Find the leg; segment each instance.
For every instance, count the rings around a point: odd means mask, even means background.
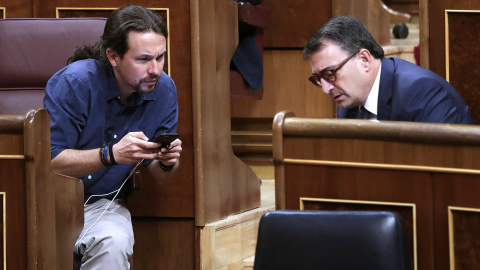
[[[108,209],[93,227],[91,227],[96,221],[110,202],[109,200],[103,199],[85,207],[85,225],[80,237],[75,246],[75,253],[82,256],[82,264],[81,269],[130,269],[130,265],[127,258],[133,254],[133,248],[134,240],[130,214],[127,208],[116,200],[110,205]]]

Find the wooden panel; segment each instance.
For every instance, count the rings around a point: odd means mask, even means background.
[[[107,0],[96,2],[88,2],[80,0],[55,0],[51,1],[31,0],[33,4],[33,17],[40,18],[54,18],[56,15],[56,8],[59,7],[80,7],[103,8],[117,8],[124,5],[131,4],[133,3],[131,1],[121,0]],[[158,4],[155,3],[159,1],[149,0],[145,0],[141,1],[137,1],[134,3],[147,7],[164,7],[162,3]]]
[[[133,218],[132,222],[135,234],[134,257],[134,269],[195,269],[195,242],[194,219],[162,218]]]
[[[474,68],[479,62],[477,58],[471,55],[480,55],[480,47],[476,45],[480,44],[480,37],[477,30],[480,28],[480,11],[458,11],[450,10],[446,12],[446,58],[446,78],[457,90],[469,106],[472,116],[477,124],[480,123],[480,70]]]
[[[58,268],[72,265],[72,257],[74,245],[83,228],[84,221],[83,218],[84,211],[83,204],[83,195],[84,193],[83,184],[80,180],[60,175],[54,175],[53,179],[55,183],[55,220],[56,244],[57,248],[56,255]]]
[[[5,144],[0,144],[0,152],[4,155],[23,155],[24,150],[23,149],[23,138],[21,135],[17,134],[0,134],[0,141],[7,141],[11,143]]]
[[[446,47],[445,46],[445,10],[480,10],[480,2],[475,0],[420,0],[420,6],[428,8],[427,21],[421,24],[421,27],[428,27],[428,43],[422,43],[428,46],[428,57],[425,57],[422,52],[421,58],[429,59],[429,67],[430,69],[445,78],[446,63],[445,56]],[[469,48],[475,47],[476,43],[472,42]],[[465,25],[465,30],[471,26]],[[422,29],[420,29],[421,33]]]
[[[461,270],[462,269],[480,269],[480,262],[479,257],[480,247],[478,243],[479,242],[473,239],[479,239],[480,235],[480,212],[479,214],[480,209],[474,209],[450,208],[450,212],[451,220],[449,220],[451,235],[451,248],[450,252],[454,252],[450,254],[453,261],[450,262],[451,269]]]
[[[6,249],[5,251],[6,243],[6,221],[5,200],[6,202],[5,194],[4,192],[0,192],[0,215],[1,219],[0,224],[0,231],[2,232],[0,236],[0,254],[4,254],[0,256],[1,256],[0,263],[0,269],[6,269],[5,262],[6,264]]]
[[[200,242],[198,251],[197,251],[200,269],[237,269],[243,262],[247,258],[254,256],[260,219],[266,212],[274,210],[273,204],[268,204],[260,207],[213,223],[210,223],[203,227],[199,227],[195,230]]]
[[[214,0],[199,2],[192,2],[192,39],[194,43],[192,48],[193,84],[193,100],[196,146],[194,150],[195,160],[195,165],[198,170],[195,175],[196,219],[196,225],[201,226],[225,217],[231,214],[245,211],[260,206],[260,181],[250,168],[233,155],[231,148],[230,99],[230,86],[229,75],[230,60],[236,47],[238,33],[231,30],[237,28],[238,21],[235,1]]]
[[[25,161],[21,159],[13,160],[0,159],[0,190],[3,200],[3,207],[2,211],[5,211],[2,216],[5,221],[2,232],[3,246],[5,253],[1,253],[3,264],[2,269],[27,269],[27,239],[26,200],[25,191],[26,187],[25,182]]]
[[[373,0],[352,1],[348,0],[322,0],[318,1],[306,0],[297,1],[293,0],[280,1],[270,0],[264,0],[262,4],[272,9],[272,25],[265,30],[265,48],[303,48],[311,35],[329,19],[336,15],[350,15],[358,17],[365,23],[380,44],[389,44],[389,36],[390,16],[382,6],[381,1]]]
[[[264,31],[265,35],[265,47],[270,48],[303,48],[310,37],[319,27],[332,17],[332,7],[331,0],[285,0],[281,1],[273,0],[263,0],[262,3],[265,7],[270,7],[272,11],[272,25]]]
[[[414,259],[418,257],[418,269],[426,269],[431,268],[433,259],[431,252],[433,239],[430,232],[433,228],[431,208],[432,196],[431,186],[432,182],[429,172],[402,171],[367,168],[351,168],[340,166],[322,166],[299,164],[285,164],[285,178],[290,180],[286,182],[286,209],[301,209],[300,200],[306,203],[303,209],[313,209],[344,210],[348,209],[357,210],[396,210],[404,216],[409,232],[411,245],[410,249]],[[305,198],[329,199],[333,201],[330,205],[313,201]],[[415,205],[416,214],[412,214],[413,209],[399,207],[403,204]],[[357,201],[357,203],[342,204],[342,200]],[[418,241],[413,237],[416,232]],[[418,255],[414,254],[417,247]],[[416,248],[413,241],[417,242]]]
[[[450,224],[456,232],[453,239],[448,239],[449,224],[448,220],[449,208],[453,207],[460,208],[473,208],[480,209],[480,203],[477,192],[480,188],[480,177],[476,175],[446,174],[434,174],[435,185],[434,192],[434,199],[435,203],[434,208],[436,216],[434,221],[437,226],[435,240],[437,247],[435,255],[437,265],[449,265],[448,257],[444,255],[449,253],[449,244],[455,248],[455,253],[450,255],[455,255],[455,268],[449,269],[475,269],[480,263],[478,244],[477,238],[466,238],[470,234],[476,234],[478,229],[475,225],[478,220],[477,216],[468,216],[468,212],[456,212],[463,216],[457,216],[454,224]],[[469,249],[469,252],[464,252],[467,247],[478,247],[475,249]],[[468,225],[462,222],[467,222],[474,222]]]
[[[297,112],[298,116],[305,117],[335,117],[336,106],[329,96],[323,93],[320,88],[316,87],[307,80],[311,73],[311,68],[309,62],[303,59],[301,50],[264,50],[264,94],[262,100],[232,100],[231,105],[232,118],[268,118],[273,119],[274,115],[279,111],[286,110],[291,110]]]
[[[56,10],[56,18],[70,18],[93,17],[99,17],[108,18],[110,14],[115,8],[92,8],[72,7],[57,7]],[[160,12],[159,11],[160,15],[164,16],[163,18],[165,18],[165,12]]]
[[[33,10],[32,9],[32,0],[18,0],[14,1],[8,0],[0,0],[0,18],[25,18],[32,17]]]
[[[429,166],[472,169],[480,169],[480,165],[469,157],[480,155],[480,147],[472,148],[467,146],[459,147],[446,145],[442,147],[437,147],[426,144],[412,144],[397,142],[392,142],[361,140],[357,139],[347,140],[328,138],[318,140],[307,138],[286,138],[286,144],[285,148],[286,158],[299,159],[311,159],[337,161],[383,164],[394,164],[424,166]],[[305,151],[295,151],[298,149],[305,149]],[[394,153],[404,153],[404,155],[397,155]],[[364,155],[368,153],[371,155]]]
[[[390,17],[380,1],[376,0],[332,0],[332,16],[347,15],[357,17],[367,28],[379,45],[386,45],[390,44]]]
[[[287,179],[297,179],[294,181],[289,181],[286,186],[287,196],[287,200],[286,209],[300,209],[300,201],[297,199],[301,197],[316,198],[322,198],[371,201],[398,202],[403,203],[416,203],[419,210],[419,216],[428,212],[422,212],[419,207],[428,206],[431,202],[432,196],[430,191],[431,181],[428,172],[418,172],[391,170],[368,168],[351,168],[340,166],[330,166],[295,164],[286,164],[285,169],[285,175]]]

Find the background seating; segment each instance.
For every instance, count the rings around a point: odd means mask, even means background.
[[[92,44],[98,40],[102,34],[106,19],[102,18],[43,19],[6,19],[0,20],[0,64],[0,114],[24,114],[30,109],[36,107],[43,107],[44,88],[51,76],[67,64],[67,59],[73,54],[74,48],[83,44]]]
[[[272,211],[263,215],[260,221],[254,266],[254,270],[289,270],[293,269],[312,270],[320,269],[353,270],[357,269],[382,270],[386,269],[393,270],[412,269],[412,263],[408,254],[404,224],[400,216],[389,212],[333,211]]]

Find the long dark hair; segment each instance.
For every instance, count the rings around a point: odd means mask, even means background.
[[[69,58],[67,62],[70,63],[80,60],[90,58],[96,59],[101,61],[106,65],[110,64],[106,55],[106,49],[109,48],[116,52],[122,58],[129,48],[128,43],[128,35],[129,31],[144,32],[152,31],[161,34],[166,38],[168,37],[168,32],[166,24],[162,20],[160,16],[150,10],[138,5],[127,5],[113,11],[110,15],[106,23],[103,34],[99,41],[93,45],[80,46],[75,49],[73,56]]]
[[[380,59],[384,57],[384,53],[383,49],[375,40],[363,23],[355,17],[347,16],[336,16],[328,21],[319,29],[314,33],[305,46],[303,52],[303,57],[307,60],[316,52],[321,49],[325,42],[329,41],[340,46],[340,48],[349,54],[353,54],[357,52],[362,48],[367,49],[375,58]]]

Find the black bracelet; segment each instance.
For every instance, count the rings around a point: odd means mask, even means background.
[[[111,165],[116,165],[118,164],[115,160],[113,152],[113,143],[109,143],[111,144],[108,144],[110,161]]]
[[[158,161],[159,166],[164,172],[168,172],[172,170],[174,167],[176,163],[173,164],[168,166],[164,164],[160,161]]]
[[[105,167],[110,167],[111,165],[108,161],[106,156],[105,153],[105,145],[101,147],[99,151],[100,159],[102,163]]]

